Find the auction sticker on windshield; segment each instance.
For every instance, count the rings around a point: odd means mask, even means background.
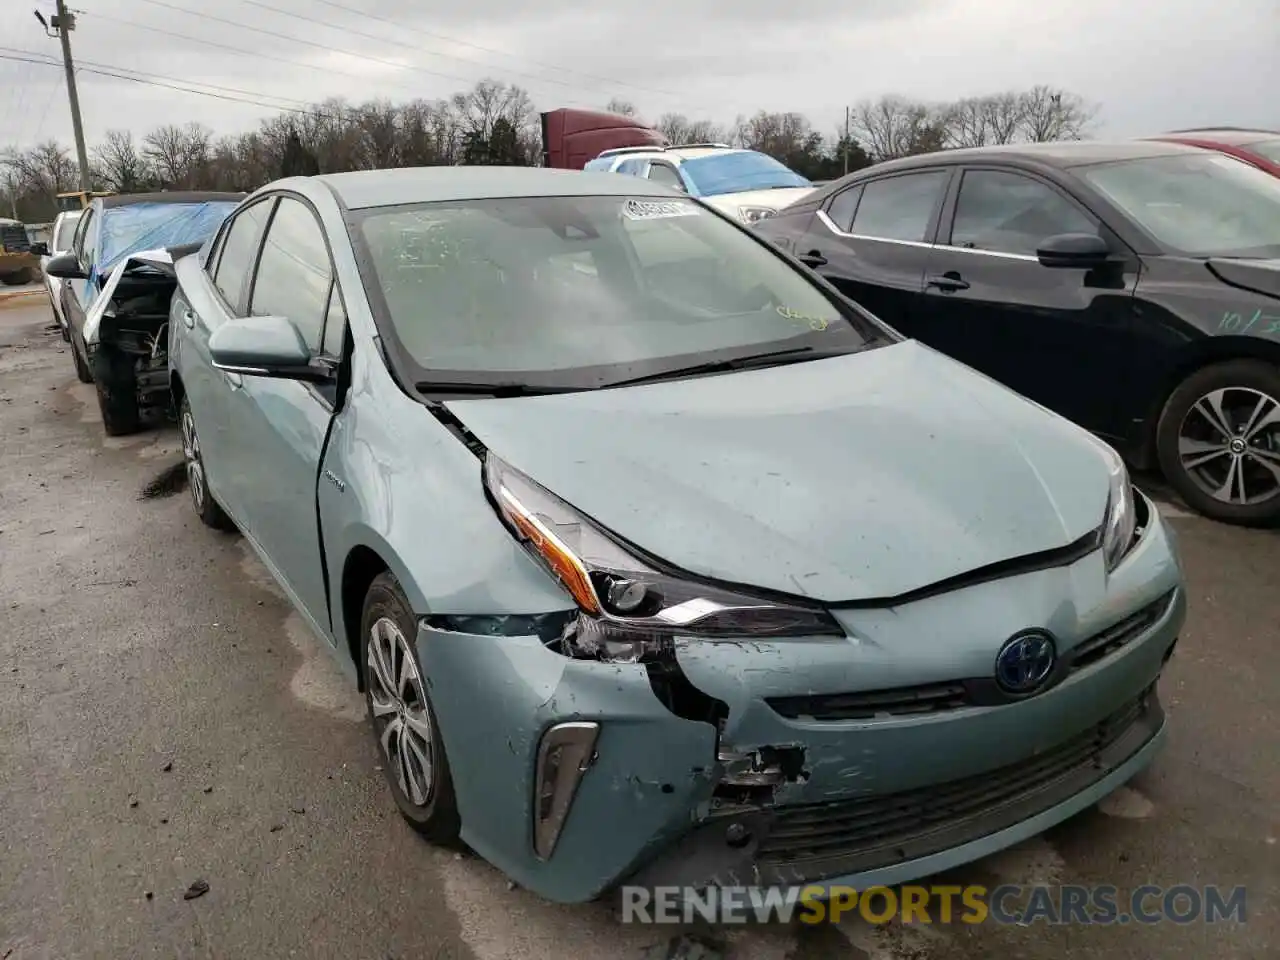
[[[623,205],[622,216],[632,220],[662,219],[667,218],[698,215],[700,211],[694,203],[681,200],[642,200],[630,199]]]

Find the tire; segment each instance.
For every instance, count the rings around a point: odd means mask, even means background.
[[[453,847],[458,843],[460,821],[451,773],[435,714],[427,693],[428,686],[412,639],[416,636],[416,619],[400,585],[390,572],[375,577],[365,597],[361,619],[361,669],[366,682],[366,702],[372,733],[383,771],[395,801],[407,823],[432,843]],[[402,699],[387,690],[388,683],[379,679],[379,672],[389,670],[395,679],[404,679],[408,694]],[[409,773],[405,773],[401,761],[402,731],[408,730],[410,735],[403,742],[408,752]],[[394,653],[388,665],[388,652]]]
[[[140,428],[140,415],[137,394],[136,376],[133,357],[108,344],[99,344],[95,356],[92,370],[105,432],[110,436],[121,436],[136,433]]]
[[[79,345],[67,334],[68,343],[70,341],[75,371],[79,382],[87,384],[93,384],[93,374],[81,353]]]
[[[193,508],[202,523],[211,528],[226,532],[236,531],[235,524],[212,495],[207,482],[207,476],[189,399],[185,395],[181,401],[179,419],[188,488],[192,497]]]
[[[20,271],[0,277],[0,282],[7,286],[15,286],[25,284],[31,282],[32,277],[30,267]]]
[[[1214,364],[1193,372],[1172,392],[1161,413],[1156,432],[1156,452],[1163,475],[1188,504],[1203,515],[1222,522],[1247,526],[1273,525],[1280,522],[1280,414],[1280,369],[1263,361],[1243,359]],[[1273,414],[1278,422],[1257,427]],[[1253,433],[1241,434],[1247,426]]]

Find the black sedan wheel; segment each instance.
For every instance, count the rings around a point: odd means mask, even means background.
[[[1213,365],[1195,372],[1174,391],[1167,402],[1157,430],[1158,457],[1165,476],[1189,504],[1203,514],[1221,521],[1245,525],[1271,524],[1280,521],[1280,370],[1262,361],[1240,360]]]
[[[408,824],[436,844],[453,844],[458,838],[460,823],[448,760],[427,691],[428,685],[414,646],[416,620],[400,585],[389,572],[376,576],[366,595],[361,621],[364,678],[368,711],[383,770],[397,805]]]

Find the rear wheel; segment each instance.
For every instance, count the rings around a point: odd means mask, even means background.
[[[225,531],[234,531],[235,525],[214,498],[209,490],[203,457],[189,400],[184,396],[181,403],[179,416],[182,444],[188,487],[192,497],[193,506],[202,523],[212,528]]]
[[[1157,453],[1163,473],[1179,494],[1196,510],[1216,520],[1241,525],[1269,525],[1280,521],[1280,369],[1258,360],[1235,360],[1208,366],[1193,373],[1174,390],[1164,408],[1157,429]]]
[[[140,428],[140,413],[138,401],[135,362],[134,357],[109,344],[99,344],[94,356],[93,375],[105,432],[112,437],[136,433]]]
[[[376,576],[366,595],[361,620],[363,662],[368,712],[383,771],[396,803],[407,822],[430,841],[446,846],[457,842],[461,825],[449,766],[435,715],[427,694],[427,683],[412,639],[416,636],[416,619],[400,585],[390,572]]]
[[[0,280],[4,285],[11,286],[26,284],[32,282],[32,272],[29,267],[20,271],[0,277]]]

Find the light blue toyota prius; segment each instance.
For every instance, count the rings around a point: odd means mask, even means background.
[[[203,250],[177,262],[168,358],[194,508],[207,525],[240,529],[310,625],[353,671],[395,804],[431,842],[464,842],[523,886],[559,902],[589,901],[626,883],[691,885],[895,884],[944,870],[1027,838],[1098,801],[1152,762],[1166,731],[1156,686],[1187,612],[1172,532],[1108,446],[1076,426],[881,323],[783,253],[701,202],[633,178],[567,171],[487,167],[372,171],[280,180],[247,197]]]

